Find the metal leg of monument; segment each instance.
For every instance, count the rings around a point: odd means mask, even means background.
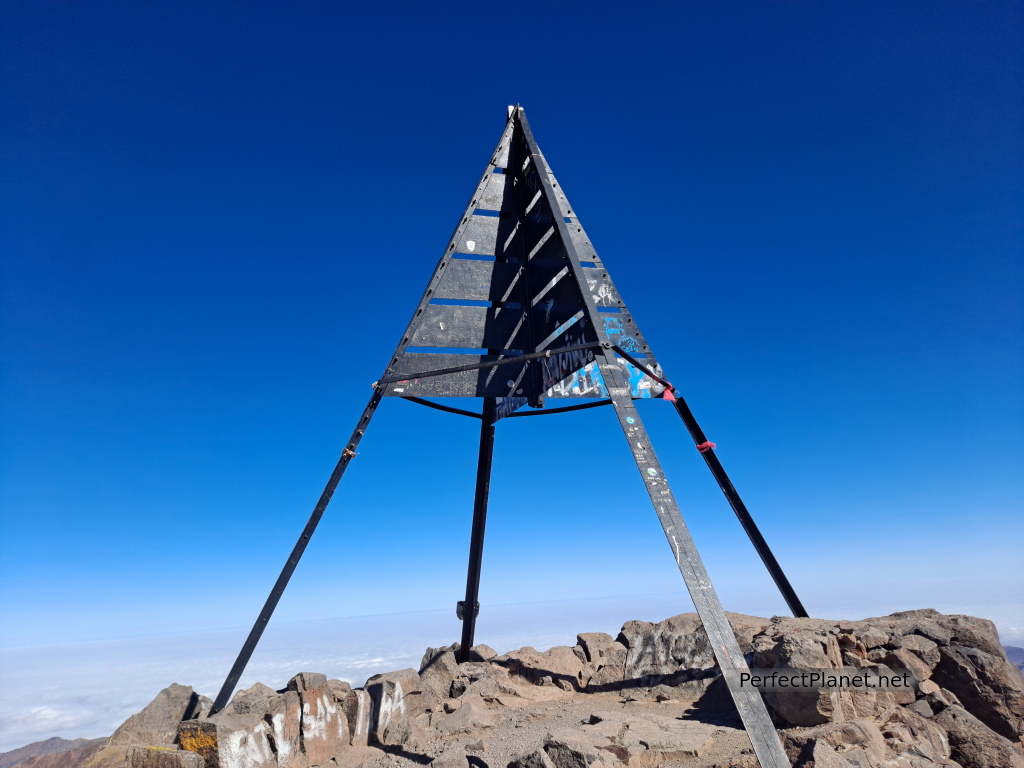
[[[795,617],[808,617],[807,613],[801,602],[721,464],[712,447],[683,398],[676,391],[674,406],[677,411],[740,522]]]
[[[311,515],[282,570],[223,685],[209,714],[217,713],[227,704],[271,617],[289,581],[332,497],[351,459],[356,455],[355,451],[382,397],[376,390],[364,410]]]
[[[720,667],[728,679],[747,666],[737,641],[675,500],[639,415],[629,395],[629,388],[611,352],[606,352],[600,365],[602,374],[609,385],[611,397],[617,416],[672,550],[679,569],[707,634],[711,648]],[[730,691],[753,748],[762,768],[791,768],[760,693],[755,690],[743,691],[730,686]]]
[[[650,377],[666,386],[666,398],[673,401],[674,406],[733,510],[795,617],[808,617],[807,613],[746,507],[714,452],[714,445],[710,443],[682,396],[666,379],[660,377],[638,360],[617,346],[612,346],[613,350]]]
[[[465,600],[460,603],[460,617],[463,623],[459,654],[459,663],[469,661],[469,655],[473,644],[476,620],[479,608],[478,600],[492,461],[495,430],[494,420],[495,398],[485,398],[481,426],[478,465]]]

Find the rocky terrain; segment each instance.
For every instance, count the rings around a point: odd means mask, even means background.
[[[458,665],[454,647],[428,649],[419,667],[375,676],[359,689],[316,673],[298,673],[281,692],[260,684],[237,692],[225,710],[209,717],[210,701],[183,685],[170,685],[91,754],[67,759],[63,768],[416,768],[651,768],[754,768],[757,764],[696,614],[683,614],[657,624],[629,621],[616,638],[602,633],[580,634],[576,647],[556,647],[542,653],[528,647],[499,656],[484,645],[473,649],[474,660]],[[802,768],[1024,768],[1024,679],[1000,647],[994,625],[985,620],[920,609],[857,622],[728,615],[751,668],[811,668],[909,669],[920,682],[916,692],[828,691],[769,693],[765,697],[791,763]]]
[[[68,752],[77,753],[69,759],[73,760],[78,757],[80,752],[90,747],[98,748],[106,740],[102,739],[89,740],[82,738],[69,740],[56,737],[36,742],[8,752],[0,753],[0,768],[11,768],[11,766],[20,765],[26,761],[37,756],[54,755],[53,760],[70,761],[67,757],[56,758],[56,756]],[[46,764],[57,766],[62,764],[60,761]],[[34,765],[44,765],[44,763],[34,763]]]

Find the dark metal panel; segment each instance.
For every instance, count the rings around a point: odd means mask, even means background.
[[[523,322],[523,313],[522,309],[429,304],[425,309],[409,345],[416,347],[460,347],[480,349],[522,349],[516,345]]]
[[[590,262],[600,262],[595,249],[580,224],[574,220],[573,222],[567,224],[572,241],[580,260]]]
[[[414,375],[445,368],[489,362],[500,358],[496,355],[464,355],[449,353],[406,353],[395,366],[394,376],[409,376],[409,378],[384,385],[384,396],[419,397],[502,397],[510,394],[511,382],[515,383],[526,363],[514,357],[509,357],[509,363],[489,368],[454,373],[422,378]]]
[[[606,270],[601,268],[585,268],[582,269],[592,298],[597,307],[620,307],[623,303]]]
[[[495,422],[502,418],[514,416],[517,410],[527,405],[528,401],[527,397],[517,396],[512,397],[496,397],[494,418]]]
[[[495,167],[505,169],[508,165],[510,141],[512,132],[508,129],[513,126],[507,124],[506,129],[492,157],[492,162]]]
[[[492,174],[487,178],[482,195],[476,200],[476,208],[486,210],[495,211],[512,210],[515,204],[514,197],[514,176],[503,174]]]
[[[517,293],[515,284],[519,271],[519,265],[510,263],[463,259],[451,259],[433,294],[435,299],[452,299],[494,301],[517,301]]]
[[[456,253],[461,253],[477,255],[495,255],[500,217],[473,215],[468,222],[455,250]]]
[[[620,347],[628,353],[639,355],[647,354],[648,350],[642,338],[638,338],[638,330],[630,315],[623,313],[599,313],[601,325],[602,339]]]
[[[592,362],[555,383],[545,393],[546,397],[563,398],[578,398],[608,397],[607,386],[596,362]],[[631,397],[646,399],[660,397],[664,390],[664,386],[621,358],[615,358],[628,379]],[[657,362],[651,358],[645,358],[643,362],[658,374],[662,370]]]

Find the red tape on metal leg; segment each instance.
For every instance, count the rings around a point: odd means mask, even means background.
[[[710,450],[716,448],[716,444],[709,441],[704,442],[704,443],[696,445],[697,450],[701,452],[701,453],[705,453]]]

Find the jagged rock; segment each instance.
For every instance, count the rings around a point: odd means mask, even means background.
[[[162,690],[149,704],[138,713],[128,718],[114,733],[107,742],[106,748],[122,745],[134,744],[159,747],[173,747],[178,725],[186,716],[198,712],[202,706],[201,697],[193,691],[192,687],[180,685],[175,683]]]
[[[366,690],[372,700],[375,714],[370,729],[371,739],[380,745],[402,745],[414,742],[421,727],[416,721],[420,716],[433,710],[434,706],[432,698],[423,688],[419,674],[413,668],[371,677],[367,682]]]
[[[510,760],[510,768],[638,768],[697,760],[702,764],[755,766],[736,738],[735,712],[697,616],[687,613],[658,623],[628,622],[616,639],[604,633],[580,633],[575,648],[521,649],[495,658],[487,647],[474,647],[474,661],[457,664],[454,646],[426,651],[419,672],[410,669],[371,678],[363,690],[309,671],[295,676],[281,693],[259,684],[238,692],[221,714],[203,718],[204,702],[183,686],[172,686],[120,728],[85,768],[406,768],[432,761],[433,768],[480,768]],[[922,610],[862,621],[728,616],[749,664],[755,668],[909,670],[921,680],[916,692],[851,691],[774,692],[766,696],[778,725],[799,726],[781,732],[795,765],[822,768],[990,768],[1024,768],[1024,756],[1018,743],[1024,728],[1024,681],[1002,653],[991,622]],[[175,727],[181,749],[173,749]],[[688,707],[685,721],[674,716]]]
[[[760,764],[756,756],[749,749],[744,753],[742,752],[731,756],[724,761],[713,763],[709,768],[761,768]],[[826,768],[823,763],[822,768]]]
[[[933,721],[947,732],[952,758],[965,768],[1024,768],[1024,759],[1018,747],[1002,736],[996,733],[962,707],[954,705],[946,708]]]
[[[128,750],[125,764],[125,768],[205,768],[205,762],[201,756],[193,752],[163,747],[153,747],[133,745]]]
[[[516,758],[508,763],[507,768],[555,768],[555,764],[553,763],[544,749],[538,749],[530,753]]]
[[[702,756],[712,743],[713,727],[705,724],[690,722],[684,723],[674,718],[652,715],[640,717],[619,711],[595,711],[590,716],[587,723],[580,730],[583,735],[590,736],[596,748],[607,750],[619,761],[634,764],[652,765],[667,761],[676,761]],[[610,743],[603,745],[602,739]]]
[[[467,694],[477,695],[489,702],[496,700],[500,696],[520,696],[520,688],[510,676],[508,670],[502,665],[506,662],[502,660],[493,663],[475,662],[467,662],[458,666],[457,674],[452,683],[450,695],[456,699]]]
[[[327,682],[326,676],[320,673],[306,672],[301,672],[292,677],[287,683],[286,690],[299,693],[316,689],[326,686]]]
[[[859,638],[861,643],[869,650],[882,647],[888,643],[889,639],[889,634],[880,628],[871,627],[865,632],[861,634]]]
[[[287,691],[283,694],[278,695],[269,700],[265,717],[271,728],[271,736],[273,747],[277,754],[278,768],[304,768],[308,763],[303,753],[302,736],[302,710],[300,694],[294,691]]]
[[[350,692],[340,704],[345,717],[348,729],[350,746],[359,747],[368,747],[370,738],[370,732],[374,716],[374,710],[373,703],[368,693],[362,689],[355,689]]]
[[[977,647],[947,646],[939,649],[941,658],[932,675],[936,683],[950,690],[963,704],[965,708],[1002,736],[1017,741],[1024,735],[1024,682],[999,647],[998,654],[989,653]]]
[[[345,716],[328,689],[326,677],[306,674],[292,679],[296,684],[279,694],[263,686],[255,686],[238,694],[224,710],[206,719],[184,721],[178,728],[178,742],[183,749],[197,753],[204,759],[207,768],[308,768],[325,764],[349,744]],[[305,687],[321,678],[321,685],[313,688]]]
[[[486,728],[494,725],[496,719],[494,714],[487,707],[483,700],[478,696],[471,694],[464,697],[461,705],[456,711],[440,720],[437,730],[447,736],[472,733],[478,729]]]
[[[917,699],[913,704],[908,705],[907,709],[925,718],[930,718],[934,716],[935,712],[925,698]]]
[[[430,764],[431,768],[468,768],[469,764],[465,749],[460,745],[456,743],[448,743],[439,756],[433,759]]]
[[[710,669],[715,663],[704,629],[695,614],[683,614],[655,624],[639,621],[630,621],[623,625],[617,641],[627,648],[623,679],[640,686],[651,687],[670,680],[681,672]]]
[[[500,656],[493,660],[506,668],[510,676],[537,685],[564,683],[563,690],[582,690],[589,679],[588,671],[584,669],[584,662],[569,648],[562,646],[556,646],[542,653],[529,646]]]
[[[551,763],[557,768],[589,768],[589,766],[610,766],[614,762],[608,752],[600,750],[597,745],[574,730],[563,729],[548,735],[544,743],[544,751]]]
[[[209,710],[212,703],[209,699],[196,694],[190,686],[184,686],[175,683],[162,690],[144,709],[128,718],[100,748],[87,760],[89,768],[122,768],[126,761],[129,747],[137,745],[170,748],[174,747],[178,725],[185,717],[192,717]]]
[[[909,670],[917,681],[922,681],[930,678],[932,669],[915,654],[905,648],[900,648],[893,651],[888,651],[881,660],[882,664],[893,670],[904,669]]]
[[[857,750],[844,754],[840,754],[837,749],[822,741],[816,741],[810,746],[809,759],[800,763],[801,766],[814,766],[814,768],[877,768],[878,763],[871,763],[861,750]]]
[[[585,684],[586,690],[593,692],[605,690],[613,690],[619,687],[624,677],[627,652],[626,646],[605,633],[582,633],[577,636],[577,647],[590,668],[589,678]]]
[[[204,721],[186,721],[179,729],[179,740],[183,748],[198,752],[204,759],[208,768],[277,768],[277,759],[271,744],[272,729],[261,714],[236,714],[225,710]],[[202,751],[194,748],[200,744],[206,748]]]
[[[783,737],[787,754],[792,761],[806,764],[807,759],[813,759],[816,767],[818,759],[825,760],[824,765],[863,765],[867,768],[873,768],[887,758],[885,738],[875,723],[869,720],[852,720],[841,723],[830,723],[812,728],[786,732]],[[842,759],[838,762],[832,757],[833,753]],[[819,743],[827,748],[818,749]]]
[[[334,701],[328,689],[325,676],[307,677],[305,681],[308,685],[322,677],[322,683],[318,686],[297,692],[301,709],[301,742],[307,765],[316,766],[325,763],[337,754],[349,742],[344,712]]]
[[[485,662],[494,658],[499,654],[492,648],[485,644],[480,644],[470,648],[470,661],[481,662]]]
[[[929,671],[933,669],[940,660],[940,655],[938,651],[938,645],[933,641],[925,637],[914,634],[910,634],[900,638],[900,647],[913,653],[925,664]]]
[[[850,714],[842,707],[843,693],[838,691],[822,690],[818,691],[788,691],[770,692],[765,695],[766,702],[787,723],[798,726],[815,726],[833,721],[850,719]],[[797,669],[829,669],[841,666],[841,654],[838,642],[833,636],[821,636],[796,632],[780,636],[771,652],[762,651],[760,657],[771,662],[770,667]]]
[[[266,714],[269,704],[269,699],[278,695],[276,691],[261,683],[256,683],[248,689],[241,689],[236,692],[224,710],[231,713],[240,715],[251,714],[262,715]]]
[[[335,701],[340,703],[344,701],[352,689],[350,683],[336,679],[327,679],[327,685],[328,689]]]
[[[439,702],[449,697],[453,681],[459,675],[459,665],[454,651],[459,646],[454,645],[440,648],[427,648],[420,664],[419,673],[423,688],[431,694],[434,700]]]
[[[918,757],[939,765],[948,764],[951,756],[949,741],[944,731],[933,722],[908,708],[894,707],[884,714],[880,727],[881,732],[890,750],[899,756]]]
[[[376,747],[359,746],[346,748],[322,768],[369,768],[373,766],[384,766],[393,765],[388,759],[387,753]]]

